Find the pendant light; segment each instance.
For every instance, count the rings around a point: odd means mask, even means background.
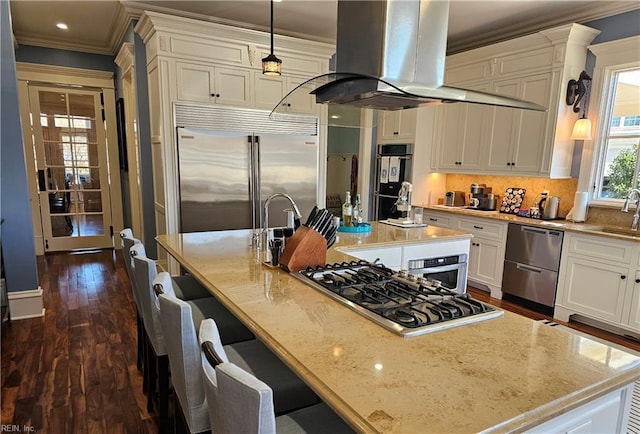
[[[262,71],[264,75],[273,76],[281,76],[281,69],[282,61],[274,55],[274,50],[273,11],[273,6],[274,0],[270,0],[270,12],[271,16],[270,29],[270,54],[266,57],[262,59]]]

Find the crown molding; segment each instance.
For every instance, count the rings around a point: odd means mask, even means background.
[[[634,1],[605,1],[595,2],[577,3],[575,8],[571,10],[571,14],[546,16],[522,21],[517,21],[512,24],[493,31],[482,32],[481,37],[476,35],[459,38],[447,46],[447,54],[453,54],[512,39],[541,31],[547,29],[573,23],[583,24],[587,22],[639,9],[638,3]]]
[[[167,15],[178,17],[191,19],[238,28],[269,33],[271,29],[267,26],[260,26],[238,21],[232,20],[196,13],[172,9],[152,4],[148,4],[131,1],[122,0],[121,3],[126,9],[132,13],[137,13],[139,18],[145,11],[155,12]],[[309,41],[332,45],[335,46],[336,41],[335,38],[323,38],[297,32],[286,31],[275,27],[273,32],[279,35],[302,39]]]
[[[115,58],[115,62],[121,69],[125,73],[134,66],[134,47],[132,43],[125,42],[122,45],[118,53]]]

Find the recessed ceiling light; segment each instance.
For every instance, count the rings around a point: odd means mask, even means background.
[[[58,23],[57,22],[56,27],[60,29],[67,30],[68,28],[68,26],[64,23]]]

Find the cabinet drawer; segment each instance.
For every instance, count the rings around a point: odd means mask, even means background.
[[[454,225],[454,217],[448,214],[442,213],[438,213],[430,211],[425,210],[424,214],[424,218],[423,220],[425,224],[441,227],[453,229]]]
[[[489,238],[504,239],[506,227],[506,224],[503,224],[490,222],[484,219],[476,219],[460,218],[458,221],[458,225],[457,229],[463,231],[471,233],[475,235]]]
[[[615,239],[596,236],[588,236],[571,234],[569,248],[569,252],[588,257],[610,261],[614,261],[620,264],[630,264],[632,255],[634,251],[635,244]]]

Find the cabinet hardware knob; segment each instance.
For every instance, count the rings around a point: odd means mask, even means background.
[[[209,95],[212,97],[214,97],[217,96],[213,93]]]
[[[621,275],[620,277],[622,280],[626,279],[626,276],[625,275]]]
[[[640,279],[635,279],[635,283],[640,283]]]
[[[429,218],[430,222],[431,221],[437,222],[438,220],[435,218]]]
[[[510,166],[512,164],[509,162],[507,162],[507,166]]]
[[[514,166],[516,165],[515,162],[511,162],[511,165]]]
[[[287,103],[287,107],[291,107],[291,104],[289,103]]]
[[[475,225],[473,226],[475,229],[479,229],[482,230],[483,228],[482,226]]]

